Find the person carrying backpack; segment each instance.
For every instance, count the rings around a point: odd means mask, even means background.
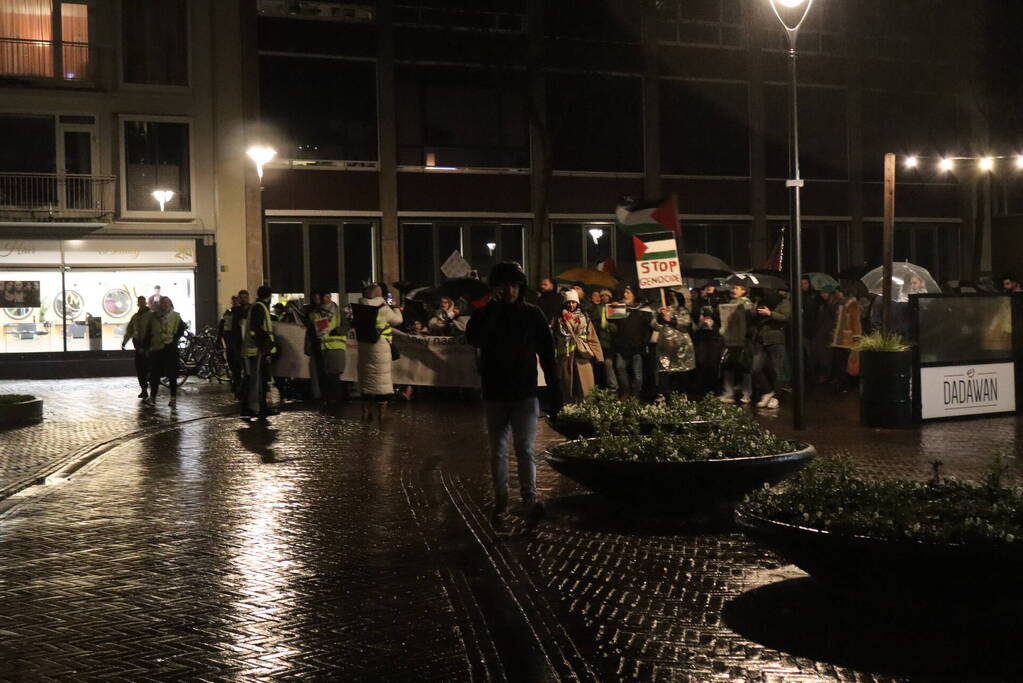
[[[367,421],[372,418],[372,402],[377,404],[377,419],[381,421],[386,414],[388,402],[394,391],[391,375],[392,358],[392,328],[402,324],[403,318],[401,311],[391,305],[383,298],[381,286],[375,284],[367,287],[358,303],[353,306],[353,322],[358,350],[357,379],[360,393],[363,399],[362,418]]]

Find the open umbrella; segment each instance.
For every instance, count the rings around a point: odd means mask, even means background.
[[[692,253],[683,253],[680,257],[680,267],[684,277],[703,277],[712,278],[720,276],[727,276],[732,274],[736,271],[722,260],[709,254],[694,252]]]
[[[776,276],[763,274],[745,273],[737,273],[726,279],[725,283],[731,285],[742,285],[749,289],[756,288],[776,290],[779,289],[788,289],[789,285],[788,282]]]
[[[941,289],[926,268],[907,262],[894,262],[892,273],[892,301],[907,302],[910,294],[941,293]],[[878,267],[866,273],[861,280],[870,292],[879,295],[883,295],[883,267]]]
[[[579,282],[585,285],[612,288],[617,286],[618,280],[610,274],[601,270],[580,267],[567,270],[557,275],[557,279],[561,281],[572,282]]]
[[[437,289],[437,293],[438,297],[447,297],[455,300],[461,298],[470,302],[478,300],[488,295],[490,291],[489,287],[479,279],[466,277],[448,280],[441,284]]]
[[[802,278],[809,280],[812,289],[819,291],[828,286],[838,289],[840,283],[833,277],[825,273],[819,272],[811,272],[809,273],[804,273]]]

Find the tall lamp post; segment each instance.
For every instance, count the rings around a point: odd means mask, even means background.
[[[804,353],[802,304],[801,225],[800,191],[803,185],[799,168],[796,50],[798,33],[809,12],[814,0],[769,0],[773,11],[785,31],[789,46],[790,104],[790,164],[793,178],[786,180],[786,187],[791,189],[790,212],[791,234],[790,288],[794,321],[793,336],[794,344],[792,364],[793,370],[793,428],[801,431],[804,427]]]
[[[277,152],[274,148],[264,145],[252,145],[247,149],[246,154],[255,163],[260,186],[260,223],[261,239],[263,244],[262,253],[263,251],[264,282],[269,282],[269,256],[267,238],[267,227],[265,217],[265,209],[262,196],[263,186],[262,180],[264,166],[270,162],[275,157]]]

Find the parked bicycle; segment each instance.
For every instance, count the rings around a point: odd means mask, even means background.
[[[179,359],[177,385],[181,386],[192,376],[211,381],[223,382],[230,381],[230,373],[225,351],[219,339],[215,328],[207,326],[196,335],[187,329],[179,341]],[[160,380],[164,386],[168,386],[168,380],[164,378]]]

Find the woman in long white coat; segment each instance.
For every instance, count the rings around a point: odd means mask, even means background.
[[[371,419],[371,402],[376,402],[378,419],[384,416],[388,401],[394,392],[391,374],[392,362],[392,328],[402,324],[403,316],[399,310],[389,305],[382,296],[382,291],[379,285],[371,285],[364,290],[363,296],[358,303],[363,306],[376,308],[375,328],[376,334],[369,333],[364,329],[360,335],[360,321],[357,316],[355,323],[358,346],[358,363],[357,367],[359,391],[363,399],[363,419]]]

